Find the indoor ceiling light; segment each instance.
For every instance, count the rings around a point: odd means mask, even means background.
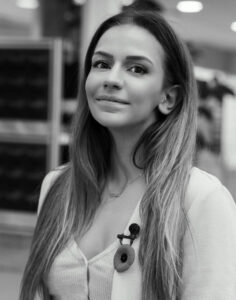
[[[177,8],[178,10],[185,13],[195,13],[200,12],[203,8],[203,4],[199,1],[180,1],[179,3],[178,1]]]
[[[128,6],[132,4],[133,4],[134,0],[122,0],[121,2],[123,6]]]
[[[79,5],[84,5],[86,2],[86,0],[73,0],[74,4]]]
[[[231,26],[231,30],[235,32],[236,32],[236,21],[235,21],[233,22],[232,22]]]
[[[39,5],[38,0],[17,0],[17,6],[21,8],[30,9],[34,9],[38,8]]]

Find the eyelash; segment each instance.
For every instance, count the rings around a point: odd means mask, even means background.
[[[135,65],[130,68],[128,69],[130,70],[134,68],[138,68],[138,69],[142,71],[140,72],[131,72],[137,74],[141,74],[142,75],[147,73],[147,69],[145,67],[137,65]]]
[[[107,65],[105,66],[108,67],[108,64],[106,62],[102,61],[94,61],[96,62],[92,63],[92,67],[95,68],[101,69],[101,67],[99,67],[99,64]]]
[[[132,73],[139,75],[143,75],[147,73],[148,72],[147,68],[143,67],[145,66],[136,65],[132,65],[132,66],[128,68],[128,72],[129,71]],[[96,62],[92,63],[92,68],[105,69],[109,68],[109,64],[103,61],[99,60],[100,61],[94,61]],[[134,68],[138,68],[140,72],[134,72],[130,71]],[[104,66],[99,66],[99,65],[103,65]]]

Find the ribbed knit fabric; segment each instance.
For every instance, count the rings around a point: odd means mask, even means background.
[[[113,258],[117,248],[120,246],[118,241],[113,242],[108,248],[88,261],[73,238],[66,248],[58,255],[53,264],[49,275],[48,284],[51,295],[57,300],[110,300],[111,298],[112,283],[114,270],[113,263]]]
[[[211,175],[193,167],[184,202],[189,222],[189,227],[184,236],[183,245],[183,285],[180,300],[236,300],[236,205],[231,195],[218,179]],[[75,240],[71,239],[70,243],[56,258],[50,271],[48,283],[50,291],[55,300],[141,300],[141,271],[137,258],[127,271],[121,273],[113,271],[113,258],[116,250],[119,246],[119,240],[115,241],[106,249],[88,261],[80,250]],[[49,186],[57,173],[52,171],[45,179],[42,186],[39,203],[39,211]],[[127,234],[129,224],[134,223],[141,224],[139,212],[139,202],[123,233]],[[138,258],[139,239],[132,244]]]
[[[119,248],[120,244],[119,239],[114,239],[114,242],[103,251],[99,253],[95,256],[88,260],[76,242],[73,237],[65,248],[55,259],[49,272],[48,283],[49,291],[55,300],[111,300],[113,277],[114,272],[113,259],[117,249]],[[126,232],[133,221],[134,216],[136,216],[139,209],[141,198],[137,204],[125,228],[124,232]]]

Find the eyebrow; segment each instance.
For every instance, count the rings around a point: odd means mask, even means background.
[[[145,60],[151,64],[153,65],[153,62],[148,58],[144,56],[134,55],[130,55],[132,56],[127,56],[126,59],[129,60],[136,60],[134,61],[141,60]],[[102,51],[98,51],[93,54],[95,55],[101,55],[106,57],[110,59],[114,58],[113,57],[112,55],[106,52]]]

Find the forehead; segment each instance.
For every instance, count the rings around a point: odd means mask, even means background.
[[[126,24],[128,25],[119,25],[111,28],[106,31],[101,37],[96,46],[95,51],[103,51],[108,52],[114,55],[127,56],[131,55],[138,56],[146,56],[150,58],[155,62],[162,62],[164,56],[164,52],[162,46],[158,41],[150,32],[143,28],[136,25]]]

